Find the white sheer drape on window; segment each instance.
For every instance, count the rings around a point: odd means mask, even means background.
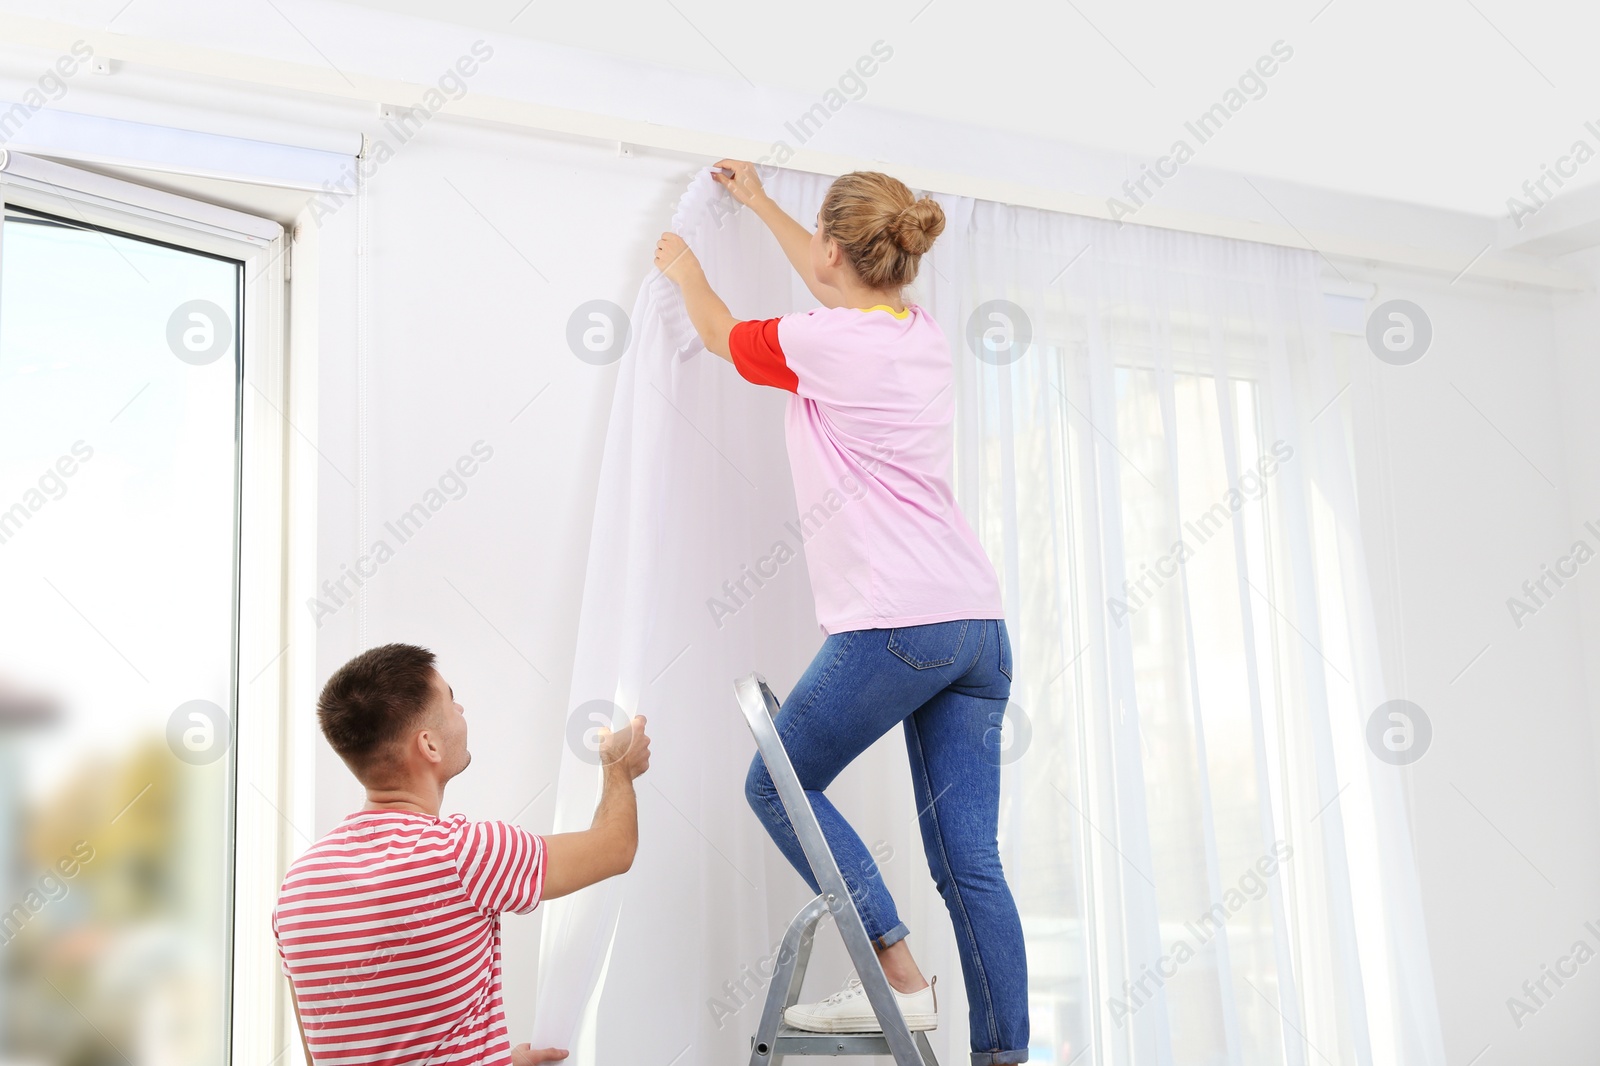
[[[1315,254],[938,195],[949,222],[909,296],[936,315],[952,343],[958,393],[956,485],[963,506],[1001,574],[1017,664],[1004,773],[1001,851],[1028,937],[1034,1063],[1444,1063],[1399,776],[1367,750],[1366,719],[1389,696],[1380,667]],[[777,391],[750,387],[696,343],[672,283],[655,276],[641,289],[608,430],[571,701],[580,729],[596,698],[650,717],[656,758],[640,784],[641,850],[633,872],[613,884],[546,905],[534,1042],[574,1047],[573,1062],[742,1061],[765,988],[763,964],[806,891],[746,809],[741,782],[753,748],[731,704],[731,678],[761,668],[782,696],[820,643],[799,552]],[[949,923],[922,859],[899,731],[872,747],[829,791],[877,853],[924,972],[941,974],[941,1025],[933,1041],[943,1063],[966,1061],[966,1009]],[[764,226],[699,172],[672,219],[737,317],[766,317],[813,305]],[[587,826],[599,776],[580,744],[563,755],[556,830]],[[809,228],[830,179],[782,170],[763,174],[771,195]],[[821,949],[807,993],[825,994],[845,965]]]

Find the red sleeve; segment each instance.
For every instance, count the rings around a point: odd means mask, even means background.
[[[498,821],[467,822],[457,846],[456,864],[468,897],[482,910],[490,913],[506,911],[518,914],[531,912],[541,900],[545,869],[544,839],[512,824]]]
[[[797,375],[790,369],[779,343],[778,317],[762,320],[748,320],[737,323],[729,333],[729,347],[732,361],[740,375],[750,382],[796,392],[799,384]]]

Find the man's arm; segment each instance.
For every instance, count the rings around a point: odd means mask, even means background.
[[[604,785],[591,827],[587,830],[546,836],[543,899],[558,898],[629,870],[637,849],[637,812],[633,780],[649,768],[649,742],[643,716],[635,716],[628,728],[616,733],[602,733],[600,751]]]

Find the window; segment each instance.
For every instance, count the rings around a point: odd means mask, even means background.
[[[1008,589],[1017,670],[1007,721],[999,845],[1027,935],[1033,1062],[1292,1062],[1316,1053],[1328,1061],[1394,1061],[1406,1017],[1390,978],[1404,949],[1392,935],[1411,888],[1383,875],[1383,840],[1363,745],[1368,617],[1349,531],[1357,517],[1342,492],[1348,428],[1330,402],[1348,376],[1320,366],[1312,274],[1281,282],[1276,271],[1206,287],[1098,285],[1103,298],[1070,304],[1033,296],[1032,352],[1008,363],[965,362],[967,481],[977,528]]]
[[[283,406],[281,382],[282,235],[275,224],[13,153],[0,174],[6,204],[0,236],[0,604],[0,983],[0,1060],[212,1064],[230,1061],[235,997],[266,1003],[253,983],[276,974],[261,954],[258,898],[272,889],[272,847],[236,852],[236,839],[275,840],[282,832],[241,796],[277,803],[278,676],[284,627],[254,620],[284,617],[258,590],[282,566],[279,540],[241,535],[242,517],[268,498],[284,455],[281,419],[260,415]],[[235,985],[244,962],[265,974]],[[246,1016],[247,1033],[275,1022]]]

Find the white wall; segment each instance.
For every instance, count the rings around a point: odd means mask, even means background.
[[[1556,297],[1554,320],[1558,372],[1560,381],[1559,408],[1568,465],[1568,504],[1573,523],[1594,519],[1600,525],[1600,434],[1597,400],[1600,396],[1600,301],[1592,293]],[[1590,697],[1586,705],[1596,743],[1600,745],[1600,582],[1586,580],[1575,589],[1581,617],[1585,674],[1590,687]],[[1600,280],[1600,248],[1568,257],[1567,265]]]
[[[1600,520],[1594,488],[1595,391],[1600,382],[1581,324],[1594,322],[1595,298],[1568,299],[1559,315],[1548,294],[1373,271],[1378,301],[1405,297],[1421,306],[1434,324],[1433,346],[1419,362],[1398,368],[1373,359],[1361,339],[1354,342],[1349,404],[1355,423],[1362,516],[1391,691],[1420,704],[1434,725],[1432,748],[1407,770],[1413,805],[1413,829],[1449,1061],[1465,1062],[1492,1046],[1484,1062],[1587,1063],[1600,1030],[1600,967],[1585,967],[1518,1028],[1505,1001],[1582,939],[1600,949],[1600,935],[1584,930],[1585,921],[1600,920],[1600,831],[1595,784],[1594,699],[1584,661],[1594,653],[1593,621],[1585,642],[1579,606],[1600,593],[1600,567],[1587,566],[1518,630],[1505,602],[1580,537],[1600,549],[1600,535],[1582,529],[1584,519]]]

